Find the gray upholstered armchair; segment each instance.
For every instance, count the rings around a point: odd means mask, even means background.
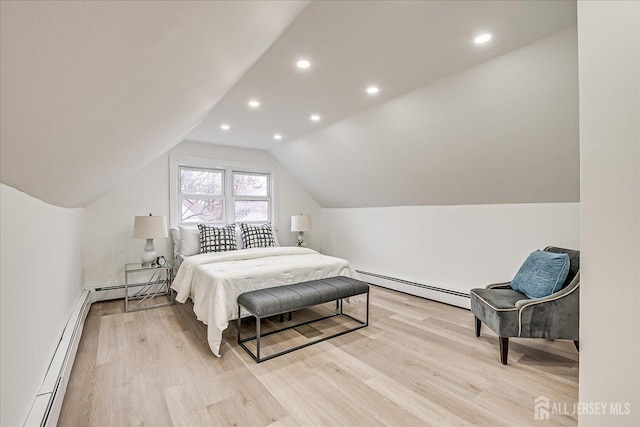
[[[577,350],[579,350],[579,286],[580,282],[579,265],[579,251],[547,246],[544,251],[568,254],[570,263],[568,275],[561,289],[550,295],[542,298],[530,299],[522,293],[514,290],[510,287],[511,282],[490,285],[485,288],[472,289],[470,293],[471,299],[471,310],[475,317],[475,333],[478,338],[483,322],[499,336],[499,341],[502,364],[507,364],[509,337],[559,339],[568,339],[573,340]]]

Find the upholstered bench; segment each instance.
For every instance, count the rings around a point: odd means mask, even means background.
[[[238,305],[238,342],[251,356],[258,363],[308,346],[367,326],[369,315],[369,285],[359,280],[343,276],[335,277],[252,291],[239,295],[237,299]],[[358,322],[358,326],[261,358],[261,338],[273,334],[330,318],[337,316],[344,316]],[[261,319],[272,316],[279,315],[331,301],[336,301],[336,313],[306,322],[272,331],[261,335]],[[355,318],[343,312],[343,299],[366,293],[366,312],[364,321]],[[241,338],[242,307],[256,318],[256,335],[252,337]],[[256,351],[255,355],[244,343],[256,339]]]

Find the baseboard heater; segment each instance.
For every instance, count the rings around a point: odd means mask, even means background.
[[[57,423],[77,350],[86,318],[92,302],[90,290],[85,289],[81,294],[66,325],[49,366],[42,385],[36,397],[25,422],[24,426],[54,427]]]
[[[470,294],[464,292],[406,280],[361,270],[355,270],[360,274],[364,276],[363,280],[367,280],[371,284],[399,291],[437,301],[453,305],[464,308],[470,308]]]
[[[104,301],[118,299],[125,299],[125,284],[114,284],[116,285],[104,286],[100,287],[92,288],[93,295],[92,296],[94,302]],[[141,287],[146,285],[146,283],[132,283],[134,284],[129,284],[129,288],[134,288]]]

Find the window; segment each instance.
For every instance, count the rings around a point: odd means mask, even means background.
[[[180,224],[190,223],[195,224],[200,222],[218,224],[226,224],[236,222],[261,223],[273,221],[275,217],[273,195],[273,172],[256,167],[237,164],[227,164],[207,159],[172,157],[170,166],[171,184],[171,225],[175,227]]]
[[[264,174],[245,172],[237,172],[233,171],[233,192],[234,214],[234,220],[241,222],[265,222],[270,220],[270,178],[269,174]]]
[[[181,210],[180,223],[196,223],[200,222],[215,223],[223,223],[225,219],[224,214],[225,209],[224,196],[224,170],[187,168],[188,167],[179,167],[179,195]]]

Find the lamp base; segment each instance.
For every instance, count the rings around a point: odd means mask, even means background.
[[[157,257],[154,249],[153,238],[148,238],[144,247],[145,252],[141,255],[142,267],[149,267],[153,265]]]
[[[301,230],[298,235],[296,243],[298,247],[299,245],[300,247],[304,245],[304,238],[303,233]]]

